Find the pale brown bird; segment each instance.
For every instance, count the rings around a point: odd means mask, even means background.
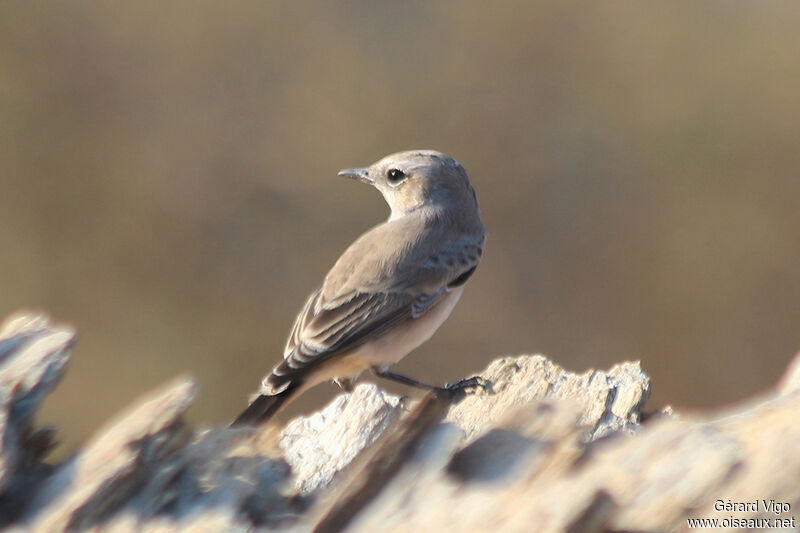
[[[338,174],[372,185],[379,190],[391,209],[390,219],[365,233],[346,250],[327,274],[321,286],[311,294],[297,317],[284,351],[284,358],[263,381],[260,393],[232,425],[257,424],[268,419],[284,404],[316,384],[333,379],[346,389],[363,370],[370,369],[378,376],[415,386],[432,389],[437,388],[389,371],[390,367],[431,337],[449,315],[460,297],[465,283],[475,270],[482,255],[485,238],[477,197],[464,169],[454,158],[436,151],[421,150],[396,153],[382,159],[369,167],[343,170]],[[463,387],[479,384],[474,378],[447,387]]]

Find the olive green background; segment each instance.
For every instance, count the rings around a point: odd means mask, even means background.
[[[0,315],[22,308],[45,309],[57,320],[75,325],[81,335],[65,380],[48,400],[41,418],[60,426],[68,449],[139,394],[181,372],[198,378],[201,392],[190,416],[199,423],[221,423],[233,417],[280,355],[295,313],[341,251],[358,235],[388,215],[378,192],[335,176],[339,168],[365,165],[393,151],[431,147],[451,154],[466,166],[478,193],[489,235],[485,257],[452,316],[433,339],[400,364],[398,369],[432,382],[453,380],[483,368],[496,355],[542,352],[572,370],[606,366],[625,359],[641,359],[654,381],[652,406],[707,407],[741,399],[774,383],[800,343],[800,6],[793,1],[546,2],[205,2],[75,2],[7,1],[0,4]],[[337,390],[324,384],[290,409],[288,415],[319,406]]]

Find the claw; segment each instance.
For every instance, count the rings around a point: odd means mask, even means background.
[[[462,391],[466,391],[466,389],[480,388],[487,391],[487,382],[482,376],[473,376],[473,377],[462,379],[454,383],[446,383],[443,388],[449,392]]]

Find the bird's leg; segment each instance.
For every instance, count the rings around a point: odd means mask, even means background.
[[[485,380],[479,376],[463,379],[455,383],[446,383],[443,387],[427,384],[405,375],[392,372],[387,369],[379,367],[373,367],[373,372],[376,376],[393,381],[424,390],[439,392],[450,392],[459,391],[470,388],[480,387],[485,389],[486,385]]]
[[[405,385],[424,390],[433,391],[438,391],[442,389],[442,387],[440,387],[423,383],[413,378],[378,367],[373,367],[373,373],[377,376],[389,380],[397,382]]]

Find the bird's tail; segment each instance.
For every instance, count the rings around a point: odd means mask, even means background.
[[[294,394],[300,385],[300,383],[290,383],[288,387],[276,395],[266,395],[262,394],[255,398],[250,404],[230,425],[230,427],[243,426],[254,426],[262,424],[271,418]]]

